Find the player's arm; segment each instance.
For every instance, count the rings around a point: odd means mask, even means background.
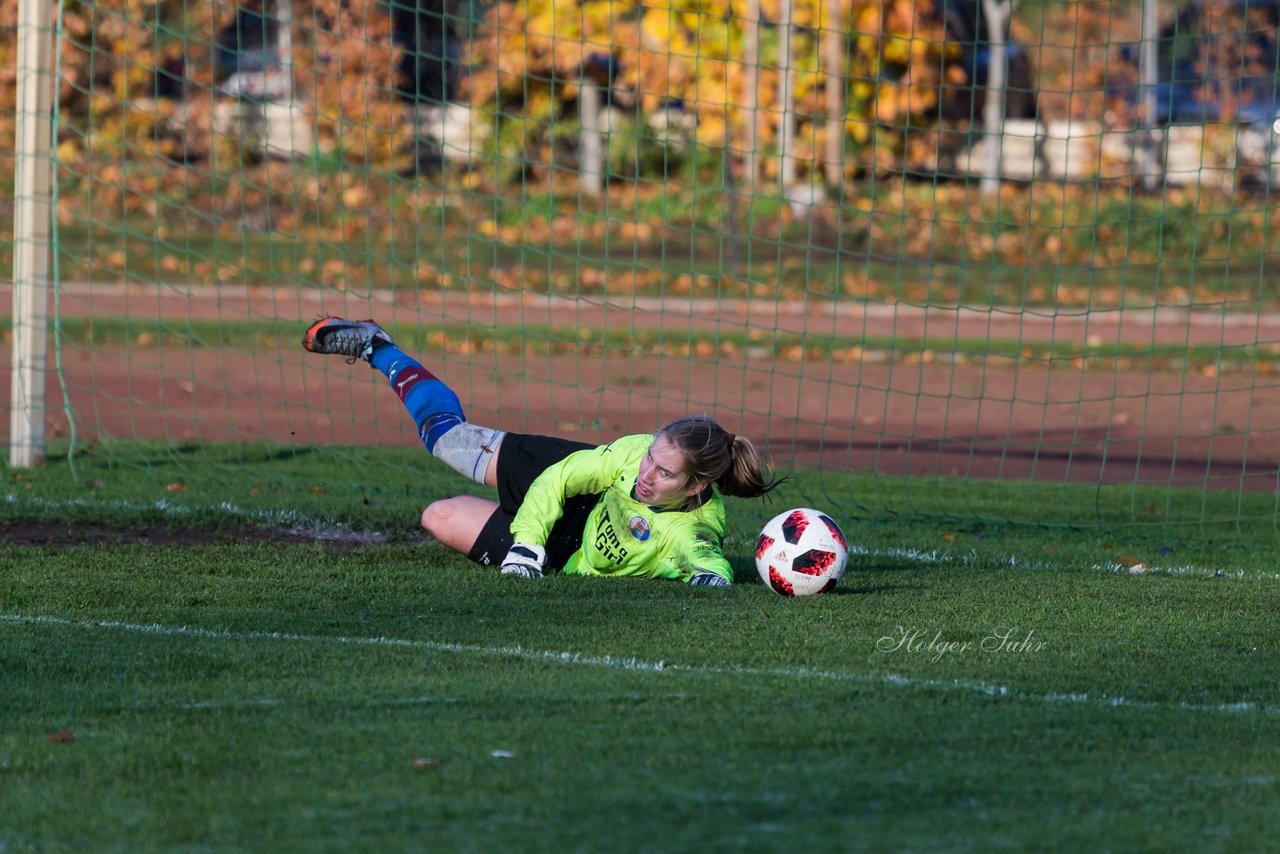
[[[733,577],[732,569],[724,554],[719,538],[711,531],[695,525],[690,532],[690,541],[684,554],[688,565],[680,575],[680,579],[691,585],[700,586],[731,586]]]

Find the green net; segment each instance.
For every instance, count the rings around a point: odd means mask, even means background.
[[[457,3],[440,0],[64,0],[52,20],[55,145],[42,153],[55,169],[49,400],[43,417],[52,450],[109,455],[116,465],[145,466],[155,448],[181,448],[190,467],[237,467],[223,444],[249,449],[341,446],[376,481],[387,446],[416,446],[416,432],[383,380],[364,366],[302,352],[303,330],[323,314],[376,319],[458,392],[473,422],[593,441],[650,429],[686,413],[710,413],[769,452],[781,468],[818,472],[803,496],[877,519],[932,512],[1017,523],[1074,523],[1083,505],[1097,518],[1152,519],[1177,502],[1197,518],[1273,525],[1280,444],[1280,325],[1274,281],[1280,246],[1272,206],[1280,176],[1275,5],[1161,6],[1158,30],[1144,42],[1139,3],[984,4],[965,0],[533,0]],[[939,483],[972,485],[973,502],[938,509],[931,501]],[[0,25],[2,67],[19,71],[19,26]],[[0,20],[17,21],[23,0],[0,0]],[[19,112],[15,100],[0,118],[11,138]],[[7,261],[23,252],[21,234],[7,233]],[[437,475],[423,463],[424,493]]]

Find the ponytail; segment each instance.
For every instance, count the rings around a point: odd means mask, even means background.
[[[768,494],[785,480],[776,476],[771,466],[766,463],[751,441],[745,437],[731,434],[712,418],[705,416],[689,416],[671,422],[658,433],[681,450],[689,467],[691,476],[697,480],[714,483],[724,495],[743,498],[755,498]]]
[[[764,461],[752,442],[744,436],[731,436],[730,447],[731,466],[716,483],[723,494],[735,497],[752,498],[764,496],[776,488],[785,478],[778,478],[771,467]]]

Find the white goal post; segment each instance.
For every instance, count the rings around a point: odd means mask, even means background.
[[[20,468],[34,467],[44,456],[44,424],[46,403],[48,284],[52,195],[51,144],[53,81],[53,3],[43,0],[22,0],[18,21],[16,148],[12,317],[13,338],[10,398],[10,465]]]

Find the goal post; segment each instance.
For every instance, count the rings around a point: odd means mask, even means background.
[[[24,469],[36,465],[44,454],[45,387],[51,207],[51,148],[53,41],[52,34],[53,4],[42,0],[22,0],[18,21],[16,148],[14,227],[10,433],[10,465]]]

